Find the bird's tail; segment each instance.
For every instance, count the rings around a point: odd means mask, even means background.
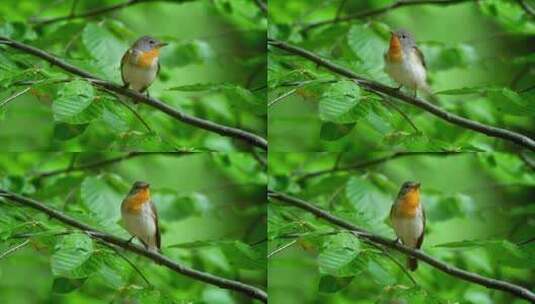
[[[407,259],[407,268],[409,268],[409,270],[414,271],[417,269],[418,265],[417,259],[415,258],[410,257],[408,258]]]

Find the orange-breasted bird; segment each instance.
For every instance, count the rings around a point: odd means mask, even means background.
[[[121,213],[125,228],[129,233],[133,235],[132,238],[136,237],[144,244],[147,249],[154,251],[159,251],[161,243],[157,211],[154,204],[151,199],[150,195],[149,184],[141,181],[137,181],[133,185],[130,191],[121,204]]]
[[[414,91],[415,96],[418,89],[431,96],[431,91],[426,79],[427,78],[426,63],[423,54],[417,46],[413,37],[407,30],[399,30],[391,33],[391,37],[388,49],[384,55],[386,73],[396,82],[400,85],[399,89],[404,86]]]
[[[406,181],[402,186],[395,200],[390,212],[390,219],[395,232],[398,238],[405,245],[411,248],[417,249],[421,248],[424,237],[425,222],[426,222],[424,210],[420,201],[420,183],[416,182]],[[417,259],[408,256],[407,261],[407,267],[412,271],[417,270]]]
[[[168,44],[149,36],[143,36],[134,43],[131,48],[126,51],[121,60],[121,74],[124,86],[141,93],[147,90],[157,76],[160,70],[159,58],[160,52],[160,48]]]

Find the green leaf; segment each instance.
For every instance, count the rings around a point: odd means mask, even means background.
[[[54,279],[52,288],[52,292],[62,294],[69,293],[76,290],[82,286],[86,280],[88,278],[76,279],[72,279],[63,277],[59,277]]]
[[[182,67],[191,64],[200,64],[209,59],[213,57],[213,51],[210,45],[203,41],[198,40],[194,40],[194,41],[171,45],[164,49],[162,49],[161,60],[163,66],[171,68],[172,67]]]
[[[318,288],[320,292],[327,293],[335,293],[343,289],[349,285],[352,281],[354,277],[353,276],[347,277],[337,277],[330,275],[323,275],[325,276],[321,276]]]
[[[389,212],[391,204],[391,198],[386,196],[371,182],[367,179],[353,176],[349,179],[346,186],[346,196],[353,206],[367,218],[380,219],[384,219]]]
[[[320,273],[324,274],[328,274],[339,277],[345,277],[356,274],[360,269],[356,268],[351,270],[351,267],[347,267],[358,255],[360,251],[360,244],[357,238],[348,233],[340,233],[329,237],[325,240],[324,247],[318,257],[318,264]]]
[[[69,124],[63,123],[56,123],[54,126],[53,134],[55,139],[62,140],[68,140],[76,137],[80,135],[84,132],[88,125],[87,124],[81,125],[76,124],[76,125]]]
[[[63,276],[71,278],[82,278],[86,276],[78,276],[72,273],[76,269],[89,259],[93,252],[93,246],[92,241],[89,236],[79,233],[75,233],[64,236],[56,247],[54,253],[51,258],[51,263],[52,273],[57,276]]]
[[[119,67],[122,56],[127,49],[127,46],[118,39],[104,27],[93,23],[88,23],[82,33],[82,41],[85,47],[91,56],[97,63],[98,66],[102,72],[101,75],[107,79],[117,81],[120,74]]]
[[[106,181],[104,176],[95,177],[90,175],[89,177],[85,178],[81,186],[81,196],[83,204],[91,211],[91,213],[103,223],[114,223],[118,221],[120,217],[120,205],[122,201],[122,195],[119,195]]]
[[[168,191],[164,190],[154,194],[153,195],[153,200],[158,203],[161,218],[170,221],[178,221],[188,217],[201,215],[210,208],[210,203],[207,197],[200,193],[194,193],[187,195],[176,195],[175,191]]]
[[[239,241],[235,241],[222,244],[221,248],[223,252],[229,261],[230,264],[237,268],[242,269],[250,269],[252,270],[265,269],[266,265],[266,257],[265,252],[261,252],[259,249]]]
[[[79,114],[90,105],[94,97],[94,89],[89,83],[83,80],[74,80],[64,85],[58,93],[58,97],[54,101],[52,108],[55,120],[65,122],[69,122],[75,115]]]
[[[360,93],[360,88],[354,82],[347,80],[343,80],[330,85],[327,88],[320,98],[319,105],[319,114],[321,120],[339,123],[348,122],[343,119],[344,114],[347,114],[353,107],[359,103]]]
[[[386,48],[386,44],[374,31],[374,30],[367,25],[353,25],[348,32],[347,39],[348,44],[353,53],[359,57],[361,61],[361,64],[365,64],[367,66],[372,66],[381,67],[383,64],[383,52]]]
[[[355,123],[343,124],[337,124],[328,122],[321,125],[320,134],[320,139],[327,141],[335,141],[347,135],[352,131],[356,124]]]

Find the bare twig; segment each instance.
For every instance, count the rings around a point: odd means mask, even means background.
[[[29,21],[37,26],[44,26],[61,21],[93,17],[104,14],[131,6],[137,4],[149,2],[172,2],[181,4],[187,2],[196,1],[194,0],[129,0],[121,3],[99,8],[91,10],[81,13],[77,14],[73,13],[72,8],[69,15],[61,16],[48,19],[35,19]]]
[[[74,227],[83,231],[92,237],[110,244],[121,247],[136,254],[147,258],[176,272],[197,280],[226,289],[233,290],[267,303],[267,293],[259,288],[240,282],[216,276],[212,274],[196,270],[177,263],[163,255],[153,251],[150,251],[141,246],[132,243],[127,240],[96,230],[92,227],[47,206],[43,203],[11,192],[0,189],[0,196],[11,201],[33,209],[38,210],[59,221],[67,225]]]
[[[28,87],[11,95],[2,101],[0,103],[0,109],[6,105],[8,103],[18,97],[24,94],[30,90],[31,88],[32,87]]]
[[[342,166],[338,166],[328,169],[311,172],[302,175],[296,180],[299,182],[312,178],[319,176],[336,172],[358,170],[369,167],[381,164],[394,159],[413,156],[434,156],[443,157],[447,156],[467,154],[473,152],[463,152],[445,151],[440,152],[397,152],[387,156],[375,159],[348,165]]]
[[[268,259],[272,257],[274,255],[291,246],[297,242],[297,239],[295,239],[280,247],[274,250],[270,253],[269,253],[267,257]]]
[[[519,156],[521,159],[530,169],[535,171],[535,164],[534,160],[533,160],[528,156],[524,153],[520,152],[519,155]]]
[[[361,239],[366,240],[388,247],[404,254],[415,258],[445,273],[463,280],[481,285],[492,289],[501,290],[535,303],[535,294],[528,289],[521,286],[504,281],[486,277],[454,267],[438,260],[422,252],[422,251],[407,247],[393,240],[377,235],[371,233],[343,219],[337,217],[322,209],[317,207],[313,204],[292,196],[283,193],[272,191],[268,191],[269,198],[274,199],[285,204],[305,210],[330,223],[345,229],[351,230],[352,234]]]
[[[70,166],[66,168],[43,172],[35,174],[33,178],[38,179],[45,178],[61,174],[87,170],[94,169],[106,166],[136,157],[142,156],[161,155],[166,155],[179,156],[196,153],[194,152],[130,152],[124,155],[112,158],[101,160],[86,164],[75,166]]]
[[[532,17],[535,17],[535,9],[530,6],[525,0],[517,0],[517,1],[526,13]]]
[[[33,47],[29,45],[18,42],[9,38],[0,36],[0,43],[25,52],[45,60],[52,64],[68,72],[82,77],[96,85],[110,90],[121,95],[126,96],[145,104],[153,108],[157,109],[175,119],[190,125],[200,128],[225,136],[240,139],[250,144],[261,148],[267,151],[267,140],[259,136],[240,129],[217,124],[217,123],[192,116],[179,111],[159,100],[138,92],[125,88],[118,84],[103,80],[60,59],[42,50]]]
[[[369,17],[382,14],[400,7],[429,4],[438,5],[448,5],[466,2],[474,2],[477,0],[398,0],[389,5],[381,8],[368,10],[359,12],[342,17],[337,14],[335,18],[312,23],[306,24],[301,31],[305,32],[318,27],[334,23],[350,21],[356,19]]]
[[[19,244],[10,248],[1,254],[0,255],[0,259],[1,259],[12,253],[21,248],[25,246],[29,243],[29,241],[31,240],[27,239],[26,240]]]
[[[390,87],[374,81],[364,78],[350,70],[338,65],[311,52],[302,48],[274,39],[268,39],[268,43],[273,46],[311,61],[335,73],[351,79],[364,89],[371,92],[381,92],[422,109],[448,122],[489,136],[506,140],[535,151],[535,141],[527,136],[519,133],[497,127],[489,126],[479,122],[468,119],[446,111],[435,105],[417,97],[407,95],[396,88]]]
[[[283,94],[282,94],[274,99],[268,103],[268,107],[270,107],[283,99],[292,95],[296,92],[298,88],[294,88],[285,93]]]
[[[254,0],[256,4],[265,16],[266,15],[268,14],[268,7],[266,3],[262,0]]]

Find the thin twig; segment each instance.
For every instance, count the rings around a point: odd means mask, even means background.
[[[162,155],[182,156],[184,155],[196,153],[197,152],[130,152],[124,155],[112,158],[96,161],[91,163],[74,166],[70,166],[66,168],[43,172],[37,173],[33,176],[34,179],[38,179],[45,178],[65,173],[69,173],[99,168],[123,161],[129,159],[141,156]]]
[[[535,141],[527,136],[516,132],[501,128],[491,126],[450,113],[427,101],[416,97],[407,95],[396,88],[387,86],[383,84],[364,78],[350,70],[338,65],[307,50],[287,43],[282,41],[269,38],[268,43],[273,46],[311,61],[335,73],[346,77],[355,81],[364,89],[371,92],[381,92],[417,107],[448,122],[477,132],[492,137],[503,139],[535,151]]]
[[[342,166],[338,166],[328,169],[322,170],[306,173],[297,178],[297,182],[301,182],[311,178],[317,177],[322,175],[337,172],[358,170],[370,167],[381,164],[394,159],[413,156],[433,156],[442,157],[456,155],[465,155],[471,153],[477,153],[475,152],[453,152],[455,151],[420,152],[414,151],[416,152],[397,152],[387,156],[379,158],[353,164]]]
[[[529,4],[524,1],[526,0],[517,0],[517,1],[526,13],[532,17],[535,17],[535,9],[530,6]]]
[[[267,257],[268,259],[272,257],[274,255],[291,246],[297,242],[297,239],[295,239],[284,245],[276,249],[267,255]]]
[[[535,162],[531,159],[524,153],[520,152],[519,155],[519,156],[521,159],[530,169],[535,171]]]
[[[381,8],[368,10],[359,12],[342,17],[338,16],[332,19],[325,20],[308,24],[303,27],[301,31],[305,32],[318,27],[330,24],[349,21],[356,19],[369,17],[382,14],[394,9],[407,6],[430,4],[437,5],[448,5],[466,2],[474,2],[477,0],[413,0],[409,1],[405,0],[399,0],[391,4]]]
[[[49,207],[44,203],[7,191],[0,189],[0,196],[6,199],[19,204],[23,206],[38,210],[59,221],[67,225],[74,227],[83,231],[92,237],[110,244],[118,246],[136,254],[147,258],[176,272],[197,280],[226,289],[233,290],[267,303],[267,293],[259,288],[237,281],[224,278],[205,272],[199,271],[177,263],[167,257],[121,238],[97,230],[90,226]]]
[[[270,107],[283,99],[284,99],[292,95],[296,92],[298,88],[294,88],[283,94],[279,96],[270,102],[268,103],[268,107]]]
[[[268,190],[268,197],[291,206],[299,208],[315,215],[319,218],[342,228],[350,230],[352,234],[360,239],[367,240],[391,248],[408,256],[413,257],[445,273],[463,280],[474,283],[493,289],[505,291],[518,297],[526,299],[535,303],[535,294],[528,289],[521,286],[504,281],[486,277],[478,274],[460,269],[440,261],[431,256],[426,254],[421,251],[405,246],[394,240],[377,235],[371,233],[343,219],[337,217],[311,203],[289,195],[279,192]]]
[[[15,246],[10,248],[1,254],[0,255],[0,259],[1,259],[19,249],[25,246],[29,243],[29,239],[26,239],[26,240],[19,244]]]
[[[18,42],[9,38],[0,36],[0,43],[25,52],[43,59],[56,66],[68,72],[82,77],[96,85],[110,90],[121,95],[126,96],[163,112],[169,116],[175,119],[185,123],[220,135],[239,139],[258,147],[267,150],[267,140],[255,134],[236,128],[226,126],[207,120],[191,116],[175,109],[162,101],[130,89],[125,88],[121,85],[100,79],[86,71],[80,69],[42,50],[23,43]]]
[[[32,19],[29,21],[37,26],[44,26],[61,21],[70,20],[93,17],[104,14],[131,6],[137,4],[149,2],[172,2],[181,4],[187,2],[196,1],[194,0],[129,0],[121,3],[99,8],[91,10],[81,13],[77,14],[73,14],[72,12],[68,15],[58,17],[54,17],[49,19]]]
[[[408,270],[407,270],[405,266],[392,256],[387,249],[382,246],[366,240],[366,244],[367,243],[376,248],[381,250],[387,257],[388,258],[400,268],[410,280],[413,284],[415,286],[419,286],[419,285]]]
[[[31,88],[32,87],[28,87],[20,91],[13,94],[5,99],[1,102],[0,103],[0,109],[3,107],[8,103],[18,97],[24,94],[30,90]]]
[[[256,4],[265,16],[266,15],[268,14],[268,8],[267,4],[262,1],[264,0],[254,0]]]
[[[100,241],[108,247],[113,249],[112,250],[130,265],[140,276],[146,283],[149,286],[147,287],[152,287],[153,285],[146,277],[138,267],[124,255],[115,247],[117,246],[112,246],[106,242]]]

